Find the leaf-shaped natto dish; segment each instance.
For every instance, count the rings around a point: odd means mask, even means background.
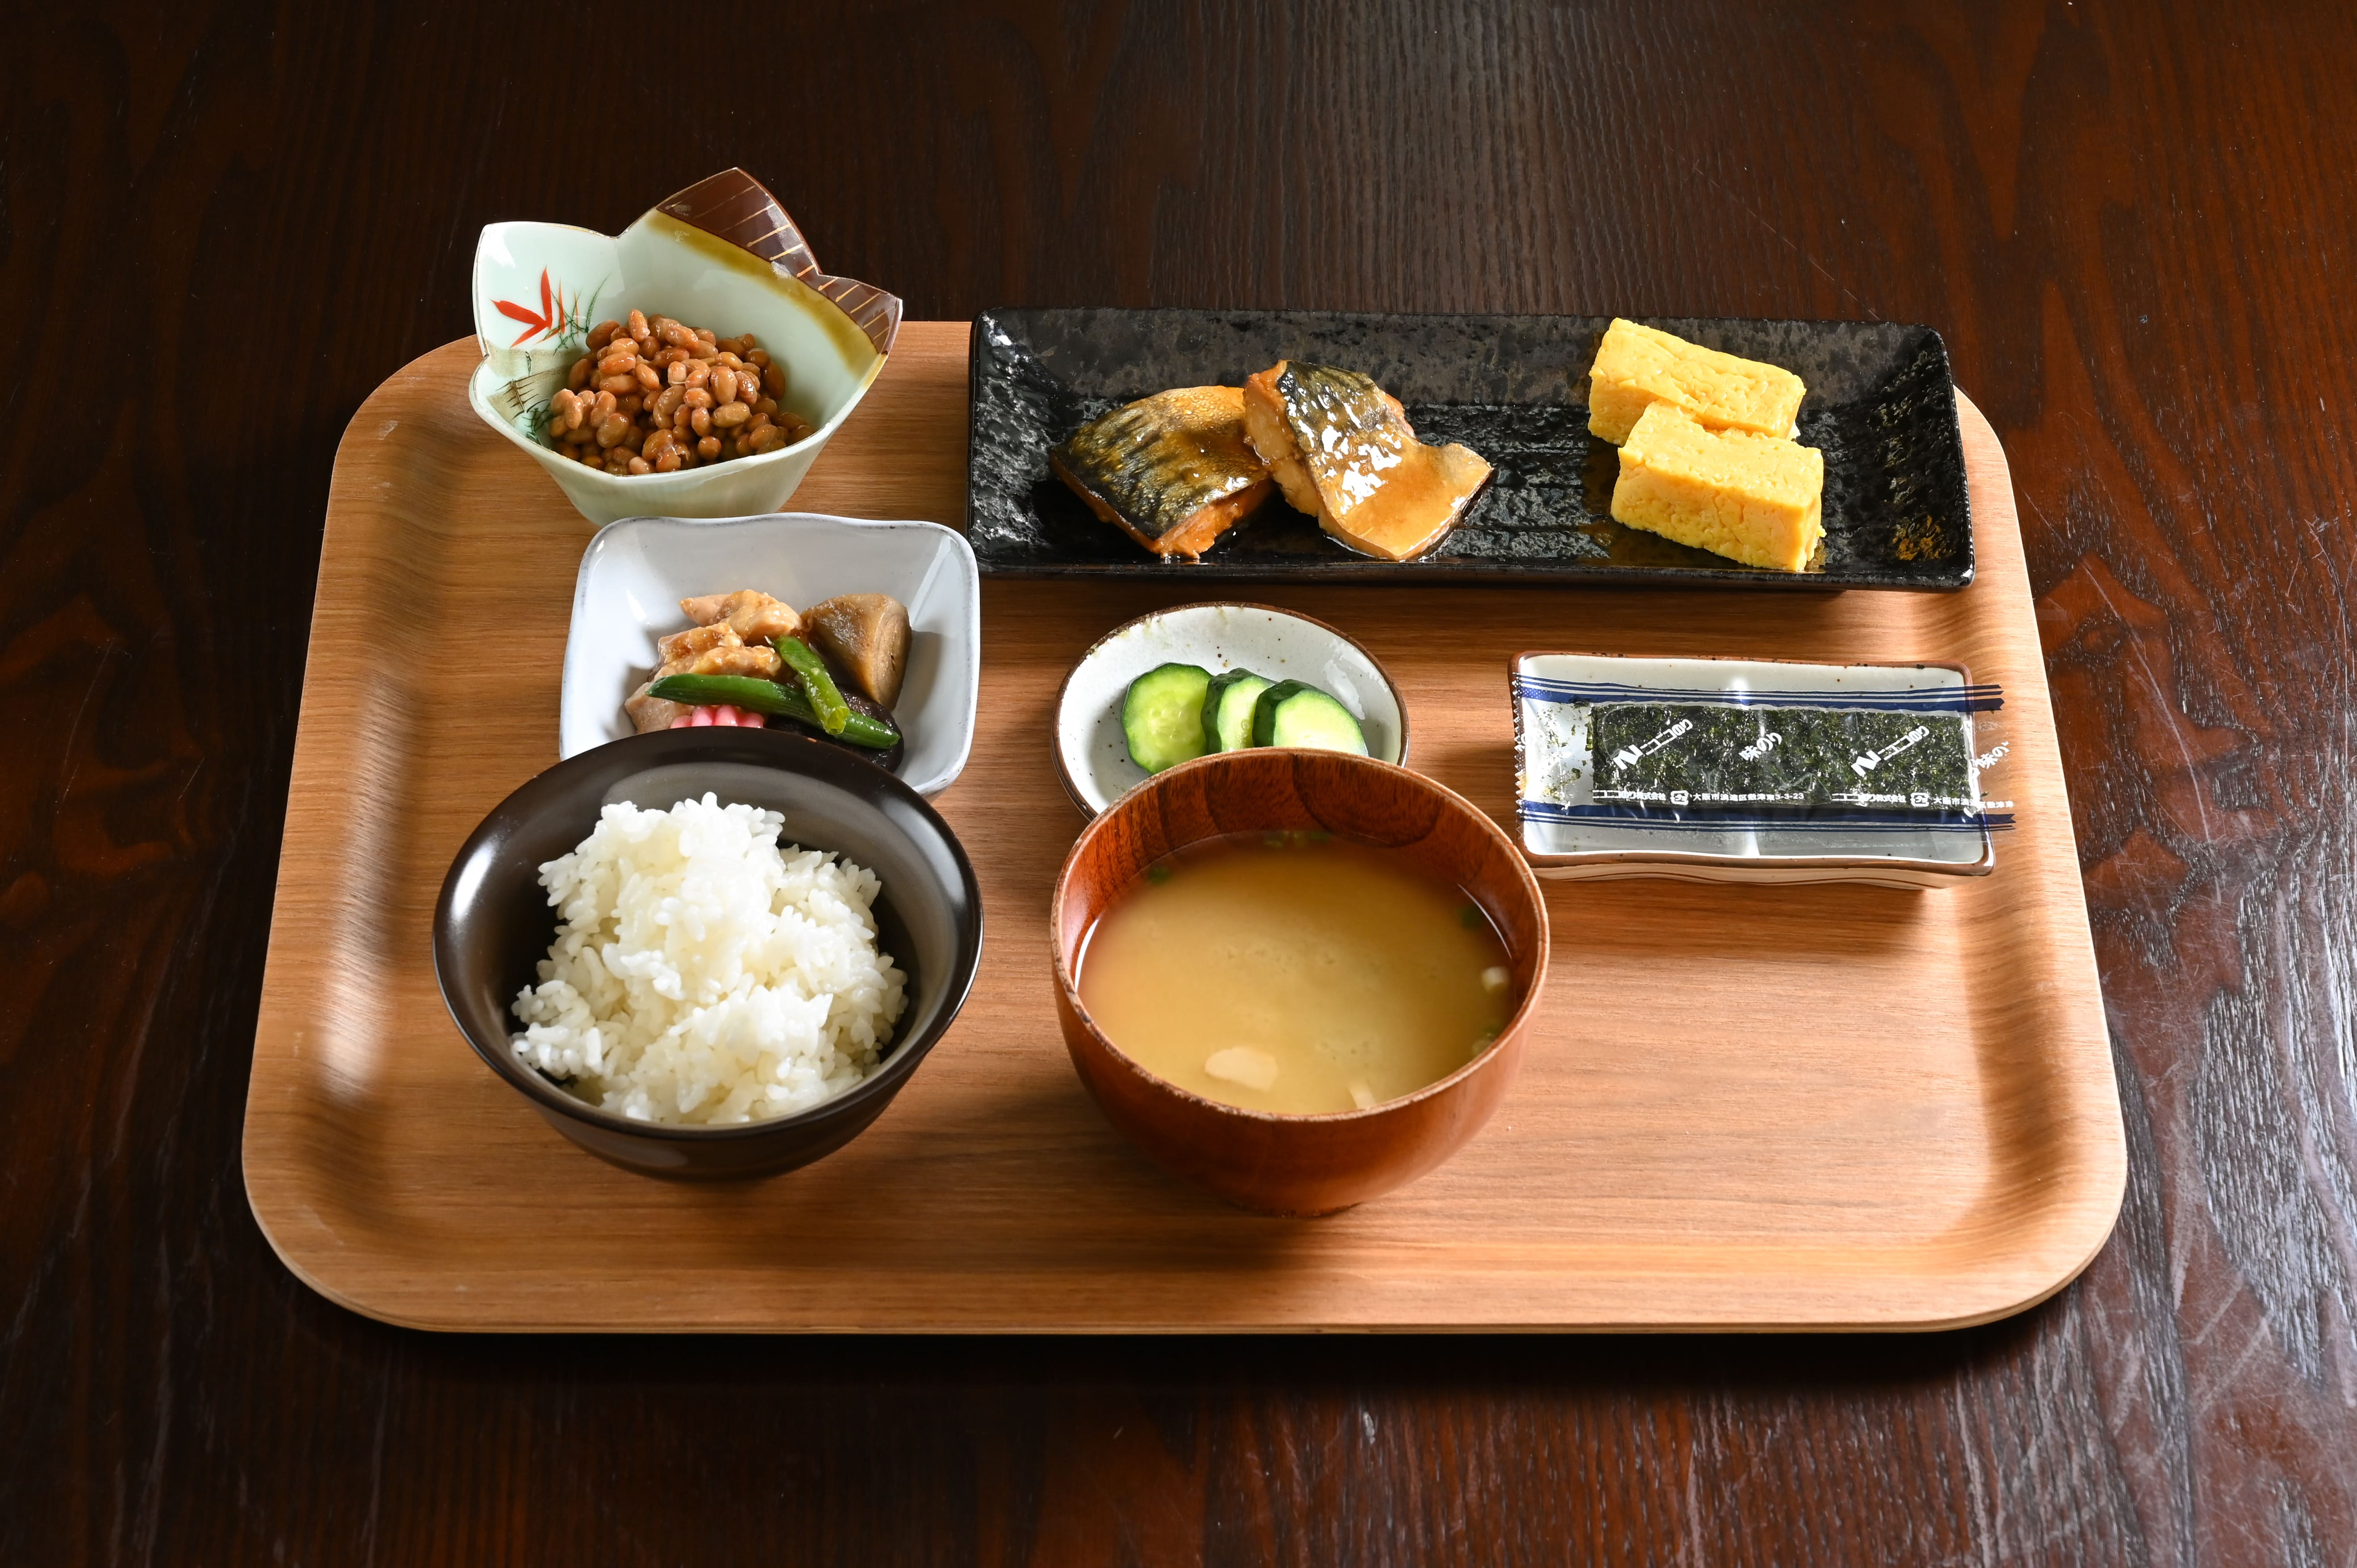
[[[744,170],[730,169],[705,179],[651,208],[618,237],[558,223],[511,222],[489,225],[479,242],[471,292],[478,340],[485,357],[469,382],[470,402],[491,426],[542,462],[585,515],[600,523],[626,515],[731,516],[777,510],[793,491],[810,463],[880,371],[898,333],[902,301],[871,285],[823,273],[807,242],[775,196]],[[789,387],[780,401],[813,424],[813,434],[775,452],[663,475],[618,477],[566,460],[552,450],[542,431],[547,402],[580,353],[588,329],[601,319],[624,317],[633,307],[731,336],[750,330],[784,370]]]

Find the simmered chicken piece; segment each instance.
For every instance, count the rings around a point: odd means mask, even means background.
[[[659,639],[656,645],[660,661],[665,664],[678,663],[681,669],[686,669],[697,656],[711,649],[742,646],[744,639],[726,621],[714,624],[699,625]]]
[[[773,680],[783,665],[776,650],[763,643],[752,643],[740,637],[735,628],[725,621],[673,634],[659,640],[657,646],[662,661],[657,677],[679,673],[752,675]]]
[[[747,643],[764,644],[773,638],[801,636],[801,618],[791,606],[756,590],[747,589],[680,600],[681,610],[700,626],[726,623]]]
[[[770,647],[741,646],[711,648],[695,656],[692,661],[675,670],[666,665],[661,672],[664,675],[681,673],[751,676],[770,680],[776,680],[783,667],[780,655]]]
[[[693,712],[689,706],[649,695],[652,681],[677,674],[726,674],[776,679],[784,666],[780,655],[769,645],[749,645],[729,620],[716,620],[661,638],[656,645],[661,662],[655,673],[625,701],[624,707],[638,733],[672,727]],[[791,616],[793,612],[777,601],[768,600],[768,605]],[[748,607],[758,615],[768,614],[759,607]]]

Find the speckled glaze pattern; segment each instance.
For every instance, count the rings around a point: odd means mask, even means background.
[[[1948,352],[1936,330],[1890,323],[1639,318],[1689,340],[1792,370],[1809,384],[1797,438],[1825,453],[1824,545],[1819,561],[1799,575],[1749,567],[1613,522],[1609,514],[1618,452],[1586,430],[1587,373],[1609,317],[1088,308],[996,308],[976,318],[972,338],[968,537],[985,575],[1149,577],[1184,572],[1205,581],[1653,582],[1815,590],[1860,588],[1953,591],[1972,581],[1975,550]],[[1355,554],[1275,497],[1193,564],[1156,560],[1090,511],[1049,469],[1049,448],[1109,409],[1171,386],[1228,384],[1292,357],[1362,370],[1401,401],[1423,442],[1466,444],[1495,466],[1494,478],[1431,555],[1394,564]]]

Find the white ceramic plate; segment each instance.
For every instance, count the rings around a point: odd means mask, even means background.
[[[1138,676],[1166,662],[1192,663],[1216,673],[1246,668],[1275,682],[1298,679],[1324,690],[1342,703],[1361,724],[1372,757],[1399,765],[1407,759],[1407,718],[1404,704],[1380,664],[1353,639],[1321,622],[1267,606],[1219,602],[1176,607],[1124,624],[1098,641],[1068,675],[1059,700],[1055,739],[1060,776],[1072,800],[1092,816],[1148,775],[1129,758],[1120,724],[1120,706],[1126,689]]]
[[[1986,711],[1996,704],[1994,688],[1973,687],[1961,669],[1936,665],[1836,665],[1705,659],[1644,659],[1557,653],[1524,653],[1512,663],[1518,803],[1523,851],[1539,876],[1572,878],[1665,877],[1684,880],[1771,883],[1855,882],[1901,887],[1932,887],[1991,872],[1995,865],[1989,823],[2010,822],[2011,801],[1986,798],[1991,779],[1975,771],[1974,820],[1916,828],[1903,821],[1781,822],[1770,815],[1722,828],[1630,819],[1591,800],[1587,714],[1596,701],[1734,703],[1752,699],[1770,706],[1906,708],[1963,716],[1976,768],[2004,755],[2004,746],[1988,746]]]
[[[909,663],[894,717],[907,738],[899,776],[924,795],[937,794],[957,777],[968,757],[974,727],[979,669],[979,597],[975,561],[963,536],[949,528],[921,521],[870,521],[801,512],[711,521],[632,517],[609,524],[593,538],[580,564],[563,677],[559,752],[565,757],[636,732],[620,704],[656,667],[655,639],[689,625],[677,602],[685,597],[752,586],[801,608],[840,593],[886,593],[908,607],[913,632]]]

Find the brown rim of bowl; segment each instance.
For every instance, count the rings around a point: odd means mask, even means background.
[[[1495,1045],[1449,1074],[1409,1093],[1361,1110],[1318,1113],[1284,1113],[1255,1110],[1206,1098],[1149,1070],[1122,1051],[1095,1022],[1081,998],[1060,939],[1066,883],[1082,849],[1103,826],[1114,807],[1090,819],[1060,868],[1051,898],[1049,935],[1056,983],[1082,1024],[1114,1059],[1143,1079],[1180,1098],[1219,1112],[1269,1122],[1327,1122],[1376,1116],[1437,1094],[1490,1065],[1495,1058]],[[1509,861],[1539,913],[1540,941],[1529,988],[1496,1038],[1502,1039],[1527,1022],[1544,985],[1551,956],[1551,924],[1544,891],[1519,846],[1493,820],[1463,797],[1421,773],[1378,759],[1334,752],[1303,751],[1303,755],[1341,758],[1407,775],[1464,810],[1507,849]],[[1194,758],[1153,776],[1120,798],[1123,801],[1147,784],[1193,769],[1222,765],[1222,758],[1243,754],[1224,752]],[[1253,748],[1257,755],[1301,748]]]
[[[1054,706],[1057,722],[1050,737],[1058,780],[1073,805],[1092,822],[1122,797],[1100,810],[1091,808],[1082,798],[1063,761],[1060,723],[1071,680],[1102,647],[1125,631],[1156,618],[1183,611],[1208,608],[1248,609],[1269,612],[1308,624],[1342,640],[1366,658],[1392,695],[1399,713],[1399,762],[1386,765],[1405,768],[1410,753],[1410,717],[1405,697],[1381,660],[1357,639],[1322,620],[1286,607],[1255,601],[1215,600],[1193,602],[1156,609],[1121,623],[1093,640],[1060,682]]]

